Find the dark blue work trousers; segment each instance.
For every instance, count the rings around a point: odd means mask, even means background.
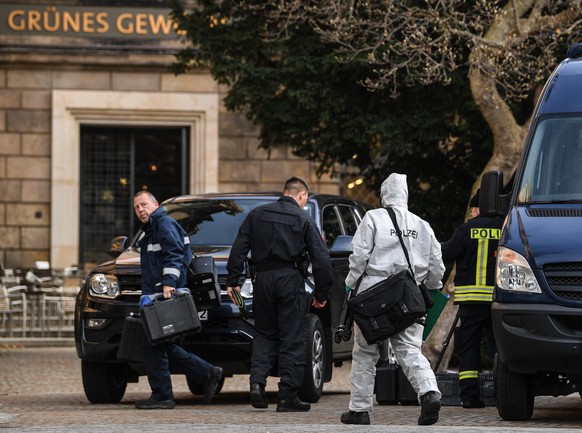
[[[304,278],[297,269],[282,269],[270,271],[258,272],[253,287],[253,312],[255,320],[256,335],[254,339],[251,360],[250,383],[266,384],[267,377],[273,373],[277,373],[280,378],[278,395],[279,399],[292,399],[296,397],[303,380],[305,365],[306,333],[306,320],[310,296],[305,291]],[[273,370],[278,360],[278,372]]]
[[[171,378],[171,374],[184,374],[191,380],[202,385],[208,380],[210,370],[213,366],[196,355],[188,352],[179,345],[173,342],[160,345],[151,345],[148,341],[146,336],[143,343],[144,357],[144,362],[151,390],[152,390],[151,398],[159,401],[166,400],[173,400],[173,392]]]

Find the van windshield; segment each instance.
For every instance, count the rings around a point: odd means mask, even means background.
[[[517,201],[522,204],[531,203],[582,202],[582,116],[576,117],[558,117],[541,119],[536,128],[519,184]]]

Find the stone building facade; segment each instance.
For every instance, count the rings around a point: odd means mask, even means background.
[[[33,266],[36,261],[48,261],[54,269],[75,265],[88,266],[80,255],[83,249],[80,234],[83,224],[80,207],[85,191],[81,181],[88,162],[82,159],[80,131],[87,126],[137,129],[144,127],[177,128],[186,132],[187,152],[185,193],[280,190],[284,178],[294,175],[308,178],[314,191],[336,194],[339,190],[337,179],[316,177],[314,164],[293,156],[291,150],[285,147],[274,149],[270,155],[258,148],[258,130],[240,115],[226,111],[221,103],[225,92],[205,70],[176,76],[167,70],[179,45],[175,39],[165,35],[154,35],[147,24],[167,13],[161,1],[95,2],[72,1],[38,2],[16,0],[0,6],[0,261],[5,267],[24,268]],[[105,28],[106,19],[125,24],[126,32],[132,22],[132,35],[95,35]],[[110,162],[99,168],[105,178]],[[65,15],[69,18],[68,28],[63,27]],[[55,30],[57,13],[60,18],[60,26]]]

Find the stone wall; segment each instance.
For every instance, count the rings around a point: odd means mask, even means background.
[[[218,93],[223,96],[224,92],[206,72],[195,72],[177,77],[167,71],[163,61],[152,64],[151,59],[111,58],[108,63],[101,59],[73,59],[66,57],[24,56],[1,56],[0,61],[0,263],[7,267],[30,267],[38,260],[49,260],[51,247],[51,147],[58,143],[51,143],[51,92],[55,89],[113,91]],[[335,193],[339,191],[337,180],[328,178],[317,179],[314,164],[293,156],[288,147],[275,148],[270,155],[264,150],[258,148],[257,129],[240,114],[230,113],[222,107],[219,114],[218,185],[219,192],[281,190],[283,181],[294,174],[309,179],[312,191]]]
[[[39,71],[31,72],[7,69],[0,72],[0,143],[0,260],[6,266],[29,265],[36,260],[47,260],[50,247],[50,115],[50,75]]]
[[[251,191],[281,191],[285,180],[292,176],[299,176],[307,180],[312,191],[323,193],[337,194],[339,190],[338,181],[327,176],[318,179],[315,173],[315,165],[293,155],[291,149],[287,146],[283,146],[272,149],[270,153],[263,149],[259,148],[258,131],[240,115],[223,111],[220,116],[220,132],[219,136],[220,156],[219,176],[220,192]]]

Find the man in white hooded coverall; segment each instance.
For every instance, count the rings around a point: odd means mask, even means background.
[[[349,258],[350,271],[345,281],[346,289],[355,287],[360,276],[364,274],[358,289],[359,293],[392,275],[409,267],[397,234],[388,212],[384,208],[367,211],[352,240],[353,252]],[[393,209],[407,249],[417,282],[424,282],[427,287],[432,290],[441,288],[445,268],[441,255],[441,248],[429,224],[408,210],[408,191],[405,174],[392,173],[381,185],[381,199],[383,207],[389,207]],[[404,331],[389,338],[396,359],[417,394],[421,409],[418,425],[431,425],[438,421],[441,394],[429,362],[423,355],[420,348],[422,343],[423,326],[415,323]],[[369,345],[354,323],[354,342],[350,377],[351,385],[349,411],[342,414],[341,422],[345,424],[370,424],[369,412],[373,409],[373,397],[376,366],[380,356],[378,344]]]

